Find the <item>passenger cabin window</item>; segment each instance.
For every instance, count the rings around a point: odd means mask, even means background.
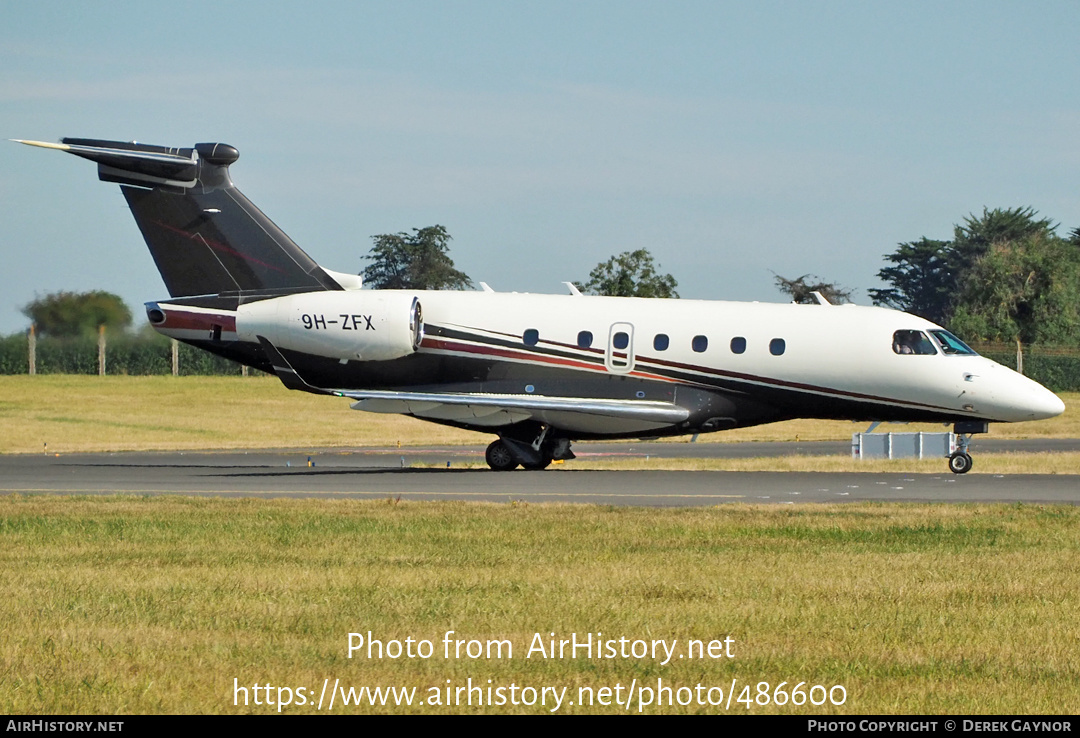
[[[737,354],[741,354],[746,351],[747,343],[745,337],[735,337],[731,339],[730,346],[732,353]]]
[[[626,349],[629,343],[629,335],[625,332],[616,332],[612,338],[612,344],[615,349],[623,350]]]
[[[529,346],[535,346],[538,342],[539,335],[537,329],[527,329],[523,335],[523,342]]]
[[[701,353],[706,352],[708,345],[708,338],[702,335],[697,335],[692,340],[692,348],[694,352]]]
[[[769,347],[771,355],[778,356],[784,354],[786,347],[786,343],[784,339],[780,338],[775,338],[770,341]]]
[[[577,338],[577,346],[583,348],[590,348],[593,342],[593,334],[589,331],[579,331]]]
[[[654,350],[659,351],[666,351],[669,347],[669,336],[665,334],[658,334],[654,336],[653,345]]]
[[[975,351],[954,335],[947,331],[938,329],[930,331],[941,347],[943,353],[947,355],[977,355]]]
[[[893,336],[893,351],[898,354],[933,355],[937,353],[936,349],[924,332],[916,330],[897,330]]]

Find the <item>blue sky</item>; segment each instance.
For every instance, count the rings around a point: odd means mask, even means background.
[[[595,264],[623,251],[647,247],[687,298],[782,301],[771,272],[793,277],[809,272],[853,289],[861,303],[895,244],[924,236],[946,238],[963,215],[989,207],[1032,206],[1069,229],[1080,225],[1076,175],[1080,161],[1080,48],[1076,43],[1080,4],[973,2],[524,2],[126,3],[0,2],[0,137],[54,140],[64,136],[109,138],[179,146],[222,140],[241,150],[232,176],[241,189],[320,263],[338,271],[359,272],[374,235],[442,223],[454,237],[451,254],[460,269],[500,290],[557,292],[562,280],[584,280]],[[105,289],[121,294],[141,317],[141,302],[168,296],[116,186],[98,182],[93,164],[65,155],[0,141],[0,335],[27,327],[18,307],[49,291]]]

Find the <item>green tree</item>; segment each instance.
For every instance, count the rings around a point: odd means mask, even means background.
[[[465,273],[456,269],[448,254],[448,244],[451,238],[443,226],[436,225],[420,229],[414,229],[412,234],[404,233],[377,235],[373,237],[374,245],[370,254],[364,257],[372,262],[362,273],[366,284],[372,287],[386,289],[414,289],[419,290],[464,289],[472,286],[472,281]]]
[[[954,255],[952,242],[928,239],[924,237],[919,240],[900,244],[896,252],[884,257],[894,265],[878,271],[879,278],[891,284],[889,288],[868,290],[874,304],[888,307],[917,315],[939,324],[946,323],[950,313],[956,286],[954,268],[952,262]]]
[[[894,265],[881,269],[877,275],[891,287],[869,290],[874,303],[916,314],[972,339],[997,340],[1039,336],[1038,340],[1061,340],[1070,333],[1061,323],[1071,321],[1069,309],[1055,316],[1033,317],[1061,301],[1061,295],[1069,292],[1075,261],[1076,243],[1055,236],[1056,225],[1029,207],[984,209],[981,215],[971,214],[955,227],[953,241],[924,239],[900,244],[896,252],[884,257]]]
[[[819,292],[830,304],[841,304],[851,302],[851,290],[847,290],[835,283],[822,282],[816,275],[805,274],[795,279],[788,279],[773,272],[776,285],[780,291],[790,296],[793,302],[801,304],[817,304],[817,300],[812,293]],[[808,283],[807,279],[814,279],[819,281]]]
[[[132,315],[130,310],[119,296],[105,291],[95,291],[84,293],[77,293],[62,291],[36,299],[22,308],[22,312],[33,321],[39,333],[56,337],[73,337],[95,333],[101,325],[114,330],[123,330],[132,324]]]
[[[1044,231],[1035,231],[1010,240],[992,242],[964,271],[956,298],[954,311],[949,324],[950,329],[973,340],[1000,341],[1020,340],[1025,343],[1080,344],[1080,254],[1072,243]]]
[[[625,252],[597,265],[590,273],[588,282],[574,284],[586,294],[629,297],[678,298],[676,290],[677,282],[671,274],[659,274],[653,258],[647,249],[641,249],[631,252]]]
[[[1017,242],[1032,236],[1053,236],[1057,225],[1049,219],[1037,218],[1038,212],[1030,207],[988,210],[984,206],[982,215],[978,218],[972,214],[966,217],[963,224],[954,227],[953,249],[956,258],[969,260],[978,258],[984,254],[995,244]],[[962,266],[954,263],[954,267]]]

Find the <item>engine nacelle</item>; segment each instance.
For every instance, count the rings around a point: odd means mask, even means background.
[[[413,293],[391,290],[317,292],[285,296],[240,305],[236,312],[236,331],[238,340],[256,342],[261,334],[277,347],[340,360],[376,361],[400,358],[416,352],[423,338],[423,318],[419,300]]]

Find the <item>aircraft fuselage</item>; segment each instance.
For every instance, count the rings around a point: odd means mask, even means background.
[[[1059,399],[1039,384],[977,354],[948,354],[933,332],[941,328],[915,316],[883,308],[477,292],[356,290],[297,294],[256,300],[229,310],[183,306],[184,300],[149,304],[166,317],[154,326],[162,333],[271,371],[257,356],[258,335],[270,340],[308,384],[327,389],[459,393],[667,402],[687,410],[687,417],[674,423],[613,421],[595,415],[570,418],[556,410],[546,420],[574,438],[683,434],[739,427],[798,417],[880,421],[1018,421],[1052,417],[1064,409]],[[411,414],[480,431],[500,426],[505,417],[474,418],[429,408]],[[927,353],[897,353],[894,339],[898,331],[918,332],[931,342]],[[422,323],[409,325],[416,305],[422,309]]]

